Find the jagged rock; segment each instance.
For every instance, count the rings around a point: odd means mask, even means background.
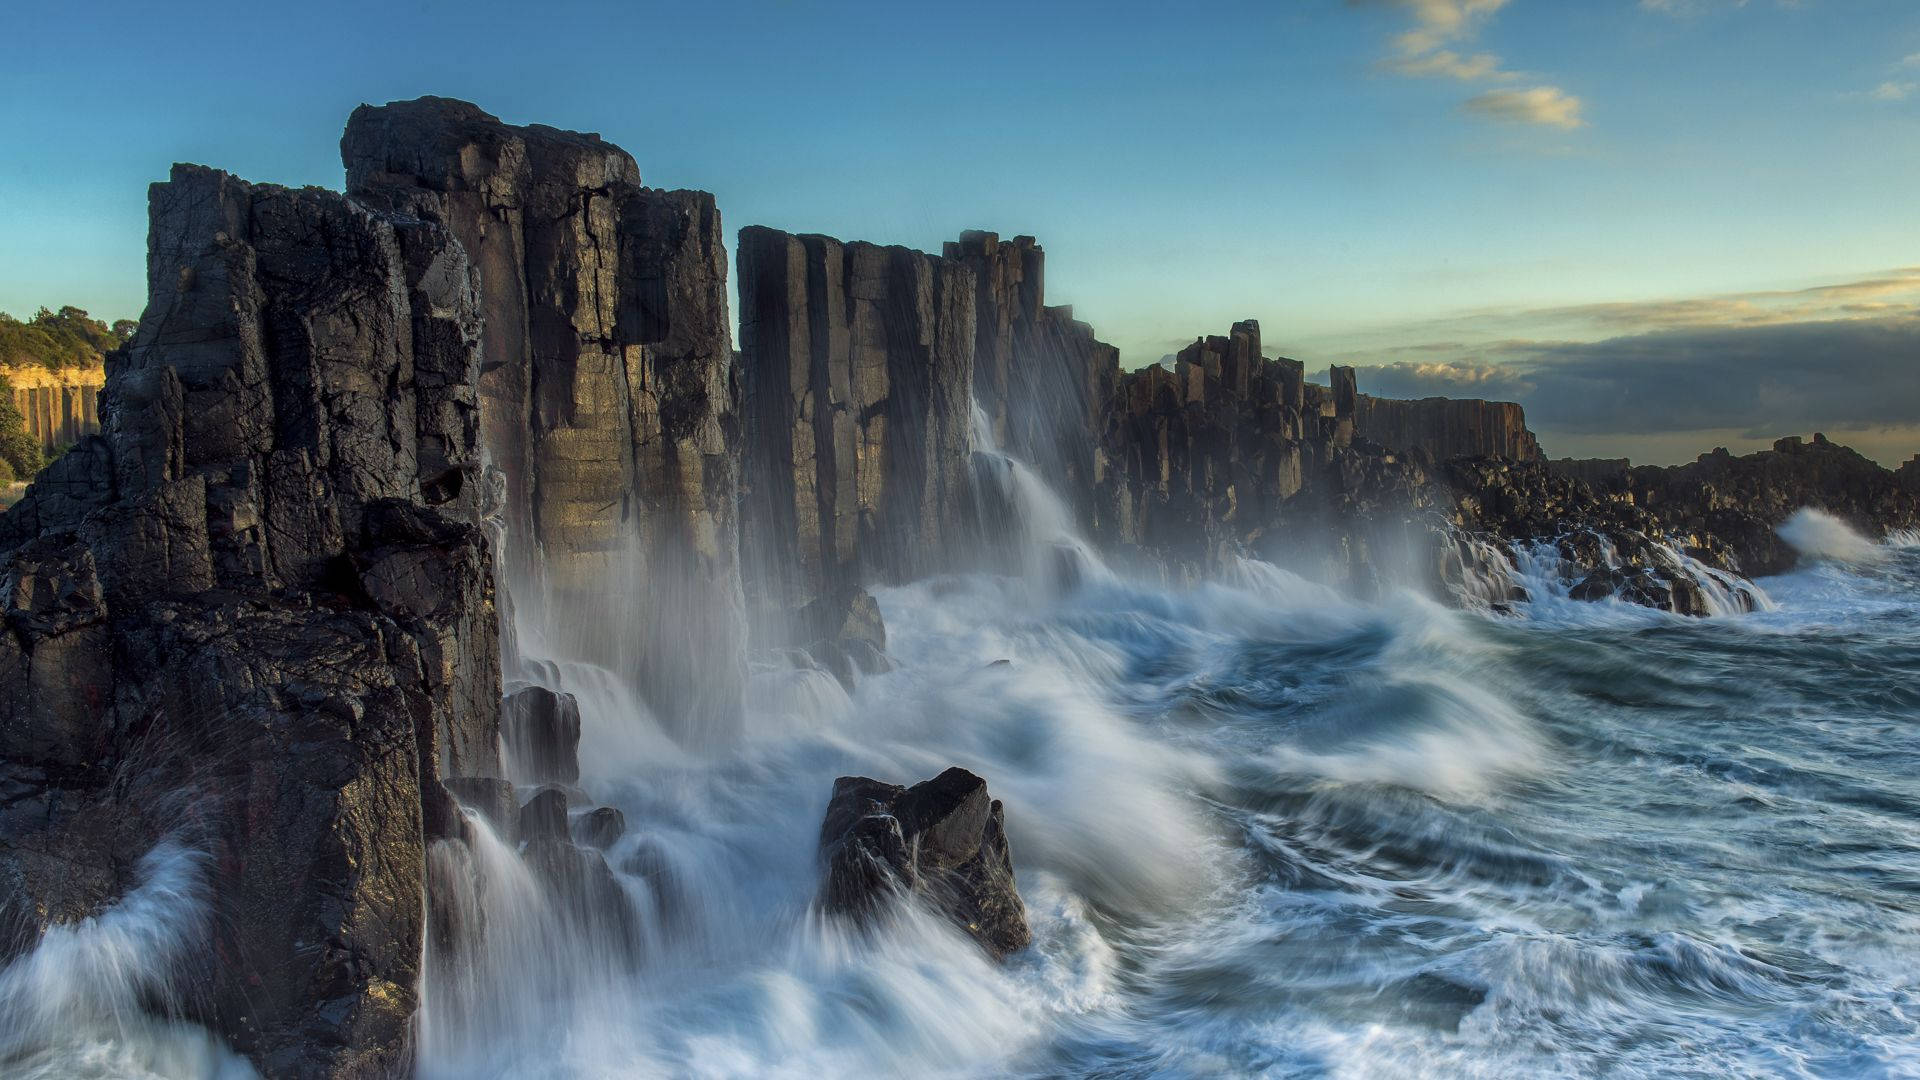
[[[505,571],[522,603],[559,634],[557,649],[630,676],[656,714],[689,739],[722,739],[740,723],[745,637],[737,538],[738,410],[720,219],[710,194],[644,188],[632,157],[595,135],[508,125],[468,103],[438,97],[357,108],[341,141],[349,193],[366,204],[434,222],[450,231],[476,268],[483,368],[476,385],[483,440],[504,479]],[[601,631],[615,625],[635,625],[636,639]],[[628,588],[645,593],[648,603],[634,606]]]
[[[424,505],[435,498],[452,514],[480,453],[456,391],[423,389],[426,372],[452,385],[478,372],[476,343],[446,329],[478,325],[464,292],[465,256],[436,225],[374,213],[332,193],[252,185],[198,166],[180,166],[151,192],[150,304],[132,341],[109,358],[102,432],[60,459],[0,521],[0,573],[7,625],[0,656],[26,690],[0,706],[0,771],[11,790],[0,818],[0,895],[11,948],[24,948],[49,925],[89,915],[129,886],[125,871],[164,836],[203,850],[214,937],[186,978],[188,1009],[275,1077],[334,1077],[404,1070],[421,953],[424,845],[455,827],[439,779],[456,771],[497,774],[498,657],[489,551],[479,530]],[[432,443],[434,460],[423,476],[421,447]]]
[[[580,818],[573,828],[573,838],[576,843],[603,850],[611,847],[625,834],[626,825],[623,813],[615,807],[598,807]]]
[[[802,610],[795,621],[812,637],[805,650],[816,664],[834,675],[848,692],[852,692],[863,677],[891,671],[894,666],[885,653],[886,633],[883,619],[877,603],[867,590],[855,588],[817,600]]]
[[[558,693],[541,686],[525,686],[506,695],[501,710],[501,732],[510,761],[523,781],[574,784],[579,778],[578,746],[581,734],[581,722],[577,702],[571,694]]]
[[[965,770],[952,767],[935,778],[907,789],[862,777],[839,777],[822,825],[821,850],[826,869],[819,902],[826,911],[863,921],[896,894],[912,893],[932,904],[998,959],[1027,945],[1032,939],[1015,885],[1001,802],[989,798],[984,780]]]
[[[516,831],[519,839],[528,843],[545,838],[568,839],[570,834],[568,812],[568,798],[562,789],[548,787],[539,791],[519,810]]]

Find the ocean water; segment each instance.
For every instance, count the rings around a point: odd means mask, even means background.
[[[618,919],[554,904],[498,839],[432,852],[437,900],[487,932],[456,955],[430,956],[419,1049],[429,1077],[951,1077],[1920,1076],[1920,546],[1867,544],[1818,519],[1802,519],[1808,566],[1764,583],[1768,610],[1694,621],[1617,603],[1574,604],[1541,579],[1512,616],[1460,609],[1406,589],[1363,605],[1278,567],[1246,561],[1224,580],[1190,590],[1162,590],[1083,566],[1073,587],[993,574],[941,578],[878,592],[898,668],[848,693],[825,674],[768,667],[755,673],[748,738],[722,754],[678,751],[616,680],[585,664],[557,664],[553,677],[583,701],[583,790],[626,813],[629,833],[608,853],[628,910]],[[1001,966],[937,918],[907,907],[872,932],[852,931],[813,913],[818,827],[834,777],[851,772],[909,784],[957,764],[979,772],[1001,800],[1035,945]],[[92,1075],[242,1076],[245,1069],[192,1029],[139,1018],[115,979],[150,987],[199,919],[190,854],[157,855],[149,889],[0,974],[0,1052],[54,1077],[92,1061]],[[1518,574],[1548,572],[1521,551]]]

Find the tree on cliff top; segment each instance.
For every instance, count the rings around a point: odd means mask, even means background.
[[[136,325],[132,320],[120,320],[110,325],[73,306],[63,306],[57,313],[42,307],[31,320],[23,321],[0,311],[0,366],[40,366],[50,369],[96,367],[103,363],[105,353],[119,347],[131,334]]]
[[[24,417],[15,403],[11,388],[4,380],[0,380],[0,462],[4,462],[11,474],[5,479],[22,478],[31,479],[45,465],[45,459],[38,442],[28,430]]]

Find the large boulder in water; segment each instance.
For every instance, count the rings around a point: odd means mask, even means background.
[[[929,902],[999,959],[1031,942],[1023,904],[1016,889],[1001,802],[990,798],[984,779],[956,766],[931,780],[906,788],[863,777],[839,777],[823,823],[820,849],[827,868],[819,902],[826,911],[864,921],[895,896],[914,894]]]

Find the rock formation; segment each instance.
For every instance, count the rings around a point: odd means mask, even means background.
[[[1494,457],[1517,461],[1531,461],[1541,457],[1537,440],[1527,428],[1523,410],[1518,404],[1470,399],[1428,398],[1413,400],[1394,400],[1359,394],[1355,411],[1357,436],[1393,451],[1410,452],[1418,449],[1437,461],[1466,457]]]
[[[50,451],[69,446],[100,430],[98,396],[104,381],[104,370],[91,368],[71,368],[54,370],[38,367],[0,367],[0,384],[8,389],[28,431],[44,450]]]
[[[1920,528],[1920,493],[1897,474],[1816,432],[1809,441],[1796,436],[1778,439],[1771,450],[1736,456],[1721,448],[1681,467],[1635,467],[1620,478],[1597,485],[1599,495],[1629,498],[1660,518],[1674,535],[1706,537],[1726,551],[1728,567],[1751,577],[1782,572],[1792,566],[1797,555],[1773,529],[1800,507],[1812,506],[1830,512],[1875,539],[1890,531]]]
[[[547,652],[601,664],[630,678],[659,716],[694,742],[719,738],[738,724],[745,636],[737,541],[738,410],[727,307],[726,262],[718,213],[708,193],[644,188],[632,157],[594,135],[507,125],[464,101],[424,98],[354,111],[342,141],[349,195],[368,205],[445,226],[479,274],[483,362],[478,395],[484,447],[504,478],[504,571],[523,622],[545,627]]]
[[[910,894],[924,899],[999,959],[1031,942],[1023,905],[1015,886],[1001,803],[989,797],[984,780],[962,768],[950,768],[935,778],[906,788],[859,776],[838,778],[822,826],[820,849],[825,868],[819,903],[826,912],[862,921],[870,919],[895,898]]]
[[[1033,467],[1047,486],[1064,498],[1083,526],[1091,523],[1091,501],[1097,470],[1097,443],[1119,368],[1118,350],[1094,338],[1091,326],[1074,320],[1071,306],[1046,306],[1044,284],[1044,251],[1027,235],[1004,241],[992,232],[968,231],[944,246],[944,256],[972,270],[975,292],[974,375],[971,394],[995,446]]]
[[[970,271],[960,263],[912,251],[749,227],[739,239],[741,328],[749,530],[743,540],[751,591],[761,618],[771,623],[811,603],[874,582],[897,582],[948,567],[966,537],[976,293]]]
[[[423,845],[445,823],[439,777],[497,772],[498,655],[490,551],[462,493],[480,461],[472,399],[448,388],[473,385],[479,369],[477,292],[464,254],[441,227],[372,212],[329,192],[250,185],[213,170],[180,165],[152,190],[148,309],[129,347],[108,359],[106,429],[65,455],[0,522],[0,605],[7,609],[0,668],[19,687],[4,709],[6,802],[0,827],[0,893],[17,949],[49,922],[77,919],[115,898],[137,856],[169,835],[208,852],[214,935],[187,1007],[274,1076],[362,1076],[402,1066],[421,956]]]
[[[633,956],[638,931],[601,849],[632,847],[619,811],[578,805],[580,713],[554,685],[561,660],[608,667],[689,743],[724,740],[742,714],[749,595],[768,641],[854,685],[887,665],[878,605],[862,586],[967,567],[987,522],[973,429],[1036,469],[1095,543],[1175,579],[1199,578],[1244,553],[1322,561],[1333,578],[1364,589],[1397,564],[1460,585],[1509,541],[1553,543],[1575,597],[1618,596],[1692,615],[1707,609],[1694,568],[1768,574],[1791,561],[1771,528],[1800,505],[1820,506],[1870,532],[1920,526],[1920,457],[1894,474],[1819,436],[1739,458],[1721,451],[1676,469],[1544,461],[1516,405],[1481,402],[1389,402],[1362,395],[1350,367],[1312,385],[1298,361],[1263,356],[1257,322],[1194,341],[1168,365],[1119,374],[1113,350],[1044,296],[1043,252],[1030,238],[967,232],[941,256],[750,227],[740,235],[741,355],[729,349],[725,253],[711,196],[643,187],[632,157],[595,136],[505,124],[469,104],[430,98],[356,111],[341,144],[350,194],[249,184],[202,166],[180,166],[150,193],[149,305],[134,339],[107,360],[98,436],[81,437],[0,520],[0,862],[0,956],[115,900],[141,857],[169,838],[204,853],[212,936],[175,1007],[231,1041],[272,1077],[347,1077],[405,1070],[422,956],[457,961],[475,914],[428,897],[429,860],[490,829],[514,841],[564,917]],[[909,789],[851,776],[838,781],[822,832],[824,910],[866,919],[895,892],[921,897],[999,957],[1029,942],[998,804],[978,776],[956,769]],[[523,806],[499,758],[504,688],[510,764],[532,793]]]

